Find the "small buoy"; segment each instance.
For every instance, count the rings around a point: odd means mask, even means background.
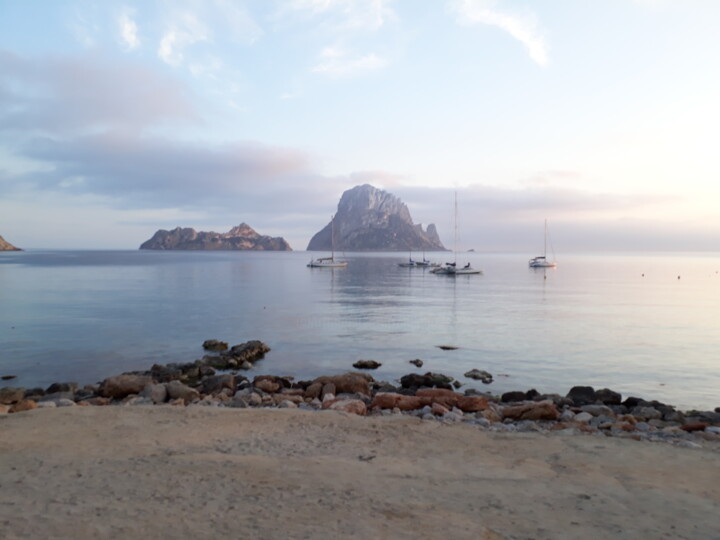
[[[680,277],[679,274],[677,278],[679,281]]]

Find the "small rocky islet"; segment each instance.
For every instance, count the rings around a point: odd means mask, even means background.
[[[576,385],[564,396],[557,394],[542,394],[536,390],[507,392],[499,396],[473,389],[458,392],[459,382],[452,377],[437,373],[411,373],[401,377],[397,384],[376,380],[367,372],[351,372],[298,381],[288,376],[258,375],[250,379],[240,373],[251,368],[271,350],[264,342],[254,340],[230,347],[225,341],[208,340],[202,345],[209,353],[194,362],[153,365],[149,370],[123,373],[80,388],[76,382],[56,383],[44,388],[0,387],[0,415],[37,409],[70,406],[134,406],[151,405],[227,407],[232,408],[268,407],[339,411],[364,416],[411,415],[426,420],[449,424],[464,423],[492,432],[531,432],[611,436],[656,442],[667,442],[686,447],[701,447],[705,443],[720,442],[720,407],[712,411],[680,411],[671,405],[635,397],[623,397],[616,391]],[[493,376],[485,371],[474,369],[464,375],[489,384]],[[364,361],[361,365],[369,368],[378,362]]]

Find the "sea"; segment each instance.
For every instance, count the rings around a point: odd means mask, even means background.
[[[202,341],[217,338],[233,345],[258,338],[272,350],[245,375],[272,374],[305,379],[351,371],[356,360],[372,358],[383,365],[370,373],[376,380],[396,382],[403,374],[433,372],[453,376],[466,387],[497,393],[534,388],[542,393],[566,393],[574,385],[586,385],[671,404],[684,410],[720,407],[720,253],[563,254],[555,269],[529,269],[527,255],[504,253],[459,253],[456,262],[483,269],[483,275],[457,276],[436,275],[426,269],[398,267],[409,255],[401,253],[345,253],[346,269],[308,268],[310,252],[76,251],[30,250],[0,253],[0,375],[16,375],[1,386],[45,387],[54,382],[95,383],[109,376],[171,362],[190,362],[203,357]],[[491,372],[495,381],[487,385],[463,375],[474,368]],[[453,258],[452,253],[426,253],[427,258],[441,263]],[[421,369],[408,362],[421,358]]]

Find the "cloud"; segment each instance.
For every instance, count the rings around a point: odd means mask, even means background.
[[[337,47],[326,47],[320,55],[319,63],[312,68],[312,72],[323,74],[334,77],[350,77],[364,74],[384,68],[388,63],[385,59],[381,58],[374,54],[369,54],[361,56],[349,54],[342,49]]]
[[[157,53],[160,59],[169,65],[177,67],[183,64],[185,58],[184,53],[185,48],[199,42],[210,40],[210,32],[206,25],[194,14],[189,12],[184,12],[175,16],[173,21],[163,35],[160,41]]]
[[[374,31],[379,29],[388,22],[397,19],[395,12],[389,7],[393,0],[293,0],[282,6],[281,12],[299,11],[308,13],[313,16],[323,16],[327,18],[327,23],[337,31],[346,31],[352,29],[356,29]]]
[[[121,43],[126,50],[130,51],[136,49],[140,46],[140,40],[138,36],[138,26],[132,18],[134,14],[134,10],[126,9],[118,16],[117,23],[120,34]]]
[[[496,2],[492,0],[452,0],[451,9],[456,13],[458,22],[467,26],[479,24],[494,26],[500,28],[525,45],[532,60],[542,66],[548,64],[548,56],[547,45],[534,17],[514,15],[495,9]]]
[[[0,90],[3,94],[0,100],[0,133],[12,134],[12,138],[40,134],[65,136],[82,131],[115,128],[137,130],[171,121],[195,121],[197,115],[189,102],[187,88],[158,71],[91,52],[74,58],[55,56],[27,58],[0,49]]]

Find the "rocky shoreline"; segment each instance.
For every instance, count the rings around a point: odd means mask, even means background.
[[[564,397],[558,394],[542,394],[536,390],[507,392],[499,396],[473,389],[457,392],[458,383],[452,377],[430,372],[423,374],[413,373],[403,376],[397,384],[376,380],[366,372],[352,372],[300,381],[288,376],[258,375],[250,379],[239,372],[249,369],[271,349],[266,344],[255,340],[230,347],[224,342],[209,339],[203,345],[209,353],[196,362],[153,365],[148,371],[124,373],[81,388],[74,382],[56,383],[44,388],[0,387],[0,414],[17,413],[34,409],[73,406],[131,406],[154,405],[223,407],[232,408],[297,408],[309,410],[332,410],[363,416],[411,415],[428,421],[469,424],[491,432],[528,432],[599,435],[657,442],[667,442],[691,448],[720,442],[720,407],[704,411],[679,411],[672,405],[631,396],[624,399],[617,391],[575,385]],[[465,375],[488,383],[493,377],[485,371],[473,370]]]

